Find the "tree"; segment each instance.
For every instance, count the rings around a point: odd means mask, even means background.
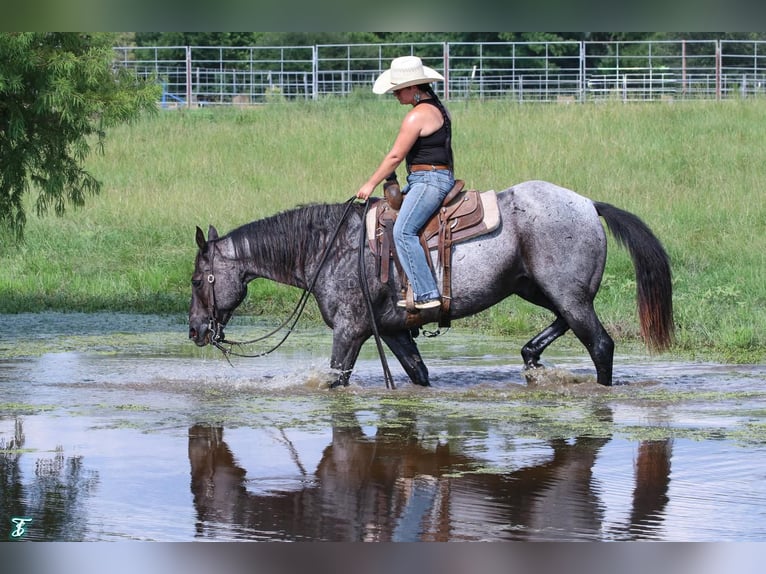
[[[102,152],[107,128],[137,119],[143,111],[154,111],[161,94],[160,88],[150,79],[142,80],[126,69],[113,66],[113,34],[51,33],[4,33],[0,34],[0,230],[21,239],[26,222],[24,195],[32,188],[40,190],[35,205],[38,215],[44,215],[52,208],[58,216],[63,214],[68,204],[83,206],[86,195],[98,193],[102,184],[81,166],[94,145]]]

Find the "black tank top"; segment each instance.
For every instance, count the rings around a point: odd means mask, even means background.
[[[450,119],[445,110],[440,109],[444,118],[442,126],[431,135],[419,137],[413,145],[406,157],[407,166],[418,164],[443,165],[447,165],[452,166],[452,154],[450,138],[451,126]],[[422,100],[416,106],[425,103],[439,107],[433,100]]]

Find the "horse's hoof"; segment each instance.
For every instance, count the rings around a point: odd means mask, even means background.
[[[532,366],[526,365],[525,366],[522,373],[528,385],[536,385],[544,374],[546,370],[544,366],[538,363],[537,363]]]
[[[349,385],[348,384],[341,381],[336,381],[329,385],[330,390],[331,389],[334,389],[338,387],[345,386]]]

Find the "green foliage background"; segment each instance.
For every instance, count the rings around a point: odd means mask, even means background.
[[[86,196],[98,193],[101,183],[82,166],[94,146],[101,148],[105,129],[137,118],[143,111],[154,110],[160,88],[151,81],[142,81],[124,68],[112,69],[114,34],[44,33],[17,33],[1,32],[0,37],[0,178],[0,231],[17,239],[22,238],[26,219],[25,195],[30,191],[38,192],[34,207],[39,215],[52,210],[60,216],[68,204],[83,206]]]

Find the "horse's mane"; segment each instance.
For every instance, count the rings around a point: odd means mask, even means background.
[[[346,204],[307,204],[262,219],[256,220],[235,229],[222,238],[231,238],[236,259],[251,258],[268,267],[274,272],[283,275],[274,279],[283,282],[291,282],[295,277],[295,270],[303,270],[313,257],[319,258],[323,252],[330,237],[334,232],[345,212]],[[357,213],[361,206],[355,206]]]

